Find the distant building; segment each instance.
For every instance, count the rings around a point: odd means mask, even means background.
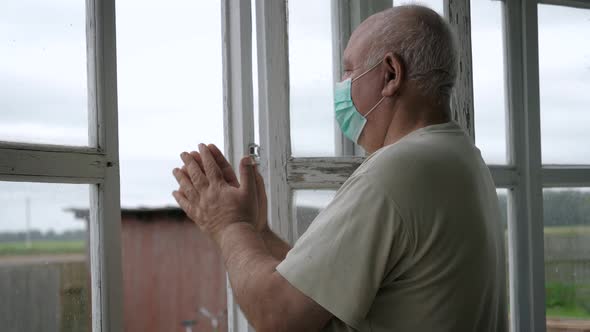
[[[222,260],[214,243],[178,208],[138,208],[136,209],[122,209],[122,231],[121,236],[122,250],[124,316],[124,331],[156,332],[167,331],[185,331],[185,326],[191,326],[193,332],[227,331],[226,304],[226,278]],[[88,220],[88,210],[71,209],[77,218]]]

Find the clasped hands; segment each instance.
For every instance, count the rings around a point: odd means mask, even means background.
[[[216,146],[212,144],[199,144],[199,151],[183,152],[180,156],[184,164],[181,168],[174,168],[173,174],[179,184],[179,189],[172,193],[178,204],[192,221],[199,226],[202,231],[208,234],[219,244],[224,230],[233,223],[247,223],[251,225],[259,232],[268,231],[267,214],[267,201],[263,179],[251,157],[242,157],[239,167],[240,178],[239,182],[233,169],[227,160]]]

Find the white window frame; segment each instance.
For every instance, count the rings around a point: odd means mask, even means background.
[[[248,154],[250,145],[254,144],[253,88],[252,77],[252,33],[251,0],[222,0],[221,4],[222,32],[223,84],[224,151],[230,164],[234,166],[234,170],[238,172],[239,162],[244,155]],[[254,331],[247,321],[244,315],[235,301],[229,281],[226,277],[228,324],[228,331],[244,332],[249,331]]]
[[[115,0],[86,0],[86,32],[87,54],[89,147],[83,147],[43,144],[34,144],[0,141],[0,181],[90,184],[90,211],[89,234],[91,289],[92,331],[97,332],[119,331],[123,329],[122,321],[123,313],[120,231],[121,227],[120,204],[117,105],[116,51],[115,36]]]
[[[508,158],[512,181],[509,185],[508,216],[510,282],[511,326],[512,331],[546,331],[543,217],[543,188],[560,187],[583,187],[590,186],[590,165],[556,165],[542,164],[541,151],[538,33],[538,4],[548,4],[590,9],[590,0],[521,0],[519,1],[503,1],[502,6],[503,14],[506,90],[508,115],[507,120]]]
[[[508,165],[489,165],[496,187],[509,189],[508,215],[510,283],[511,331],[546,331],[542,207],[542,188],[547,187],[575,187],[590,186],[590,165],[541,165],[540,138],[537,3],[554,4],[590,9],[590,0],[511,0],[502,2],[503,18],[506,86]],[[298,236],[292,205],[292,191],[299,189],[337,189],[363,161],[363,150],[345,139],[335,124],[336,151],[334,157],[291,157],[289,110],[289,82],[287,9],[285,1],[256,0],[260,114],[260,140],[261,162],[269,198],[269,217],[272,228],[292,244]],[[235,49],[241,49],[241,54],[224,53],[224,62],[232,61],[233,69],[225,69],[226,131],[232,134],[226,136],[226,153],[232,156],[234,166],[254,140],[252,117],[239,112],[252,112],[252,86],[244,82],[241,91],[238,83],[231,81],[231,72],[239,70],[243,80],[251,80],[251,59],[250,0],[231,15],[225,14],[224,20],[234,20],[234,25],[225,23],[224,48],[227,52],[232,46],[232,38],[226,29],[231,26],[241,35],[240,42],[233,42]],[[470,0],[444,0],[445,16],[456,30],[459,46],[460,74],[451,102],[453,117],[474,138],[473,86],[471,52]],[[342,53],[354,27],[371,14],[391,5],[391,1],[332,0],[333,66],[334,81],[340,80]],[[247,321],[241,315],[241,325],[230,317],[229,331],[248,331]],[[229,308],[235,307],[232,296],[228,296]],[[228,5],[240,0],[225,0],[226,12]],[[240,93],[245,95],[235,99],[229,97]],[[235,123],[240,116],[246,119]]]

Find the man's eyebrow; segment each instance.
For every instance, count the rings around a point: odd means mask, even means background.
[[[344,55],[342,61],[342,66],[345,68],[351,65],[351,62],[348,56]]]

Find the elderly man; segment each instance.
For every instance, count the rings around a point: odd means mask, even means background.
[[[418,6],[400,6],[372,15],[353,32],[344,55],[344,77],[335,89],[335,116],[345,135],[362,146],[370,155],[339,190],[334,199],[320,214],[292,249],[267,227],[266,200],[262,179],[249,158],[241,159],[240,182],[219,150],[213,145],[199,145],[199,152],[182,153],[183,167],[173,172],[181,187],[172,194],[189,217],[214,239],[221,251],[237,301],[256,331],[507,331],[506,285],[503,232],[494,184],[479,151],[455,122],[450,121],[449,98],[457,73],[457,62],[452,33],[442,18],[430,9]]]

